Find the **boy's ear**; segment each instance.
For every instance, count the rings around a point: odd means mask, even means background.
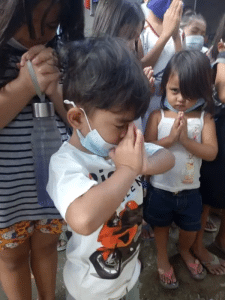
[[[69,110],[67,113],[67,119],[70,125],[75,129],[81,129],[85,120],[84,113],[78,107],[74,107],[70,109]]]
[[[218,50],[218,52],[222,52],[225,51],[225,43],[223,41],[219,41],[217,46]]]

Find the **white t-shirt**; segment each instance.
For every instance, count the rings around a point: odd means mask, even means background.
[[[140,245],[140,238],[142,215],[142,205],[143,197],[141,179],[139,175],[135,180],[123,201],[111,219],[106,222],[100,228],[88,236],[82,236],[72,231],[72,236],[67,245],[67,259],[64,270],[64,280],[69,294],[77,300],[100,300],[119,299],[125,295],[127,290],[131,290],[138,279],[140,272],[140,264],[138,260],[138,256]],[[47,190],[53,201],[63,218],[65,218],[66,212],[70,204],[76,199],[87,192],[90,188],[102,182],[111,176],[115,170],[115,165],[111,159],[107,160],[94,154],[90,154],[80,151],[69,143],[65,142],[58,151],[52,157],[50,162],[49,179]],[[163,148],[147,142],[145,146],[146,152],[150,155]]]
[[[147,111],[143,119],[143,129],[145,130],[146,125],[148,120],[148,118],[151,112],[160,108],[161,97],[160,92],[160,87],[163,73],[165,68],[167,64],[171,58],[175,53],[175,47],[173,39],[171,37],[166,44],[159,57],[154,67],[155,85],[155,91],[154,95],[151,96],[150,103]],[[153,49],[155,45],[159,38],[152,30],[148,25],[146,21],[145,27],[140,36],[140,37],[142,44],[144,55],[144,56]]]
[[[176,192],[184,190],[195,189],[200,188],[200,170],[202,162],[202,159],[197,157],[186,150],[181,144],[177,142],[168,149],[174,154],[175,158],[175,166],[168,171],[162,174],[151,176],[150,181],[153,186],[160,189],[172,192]],[[196,142],[201,143],[201,135],[204,124],[204,112],[202,112],[200,118],[187,118],[188,137],[195,140]],[[162,117],[158,127],[158,140],[162,139],[168,136],[174,123],[175,119],[173,118],[164,117],[164,112],[162,109],[161,112]]]

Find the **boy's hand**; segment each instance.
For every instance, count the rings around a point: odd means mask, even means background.
[[[171,129],[170,136],[171,142],[172,144],[178,141],[180,136],[181,130],[181,121],[183,117],[183,113],[181,112],[179,112],[177,118],[175,120],[173,125]]]
[[[114,162],[116,166],[116,170],[117,169],[121,167],[128,167],[134,172],[135,176],[135,177],[140,174],[142,173],[143,160],[143,156],[144,138],[140,130],[136,129],[134,123],[130,124],[127,132],[125,136],[116,148],[110,152],[110,156]]]

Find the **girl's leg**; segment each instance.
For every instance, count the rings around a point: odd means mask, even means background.
[[[196,238],[192,246],[191,246],[194,253],[200,260],[205,262],[208,261],[212,260],[213,258],[211,255],[204,246],[203,243],[203,237],[204,231],[209,213],[210,209],[210,206],[206,205],[203,205],[203,210],[201,218],[201,227],[200,231],[197,232]]]
[[[191,254],[190,249],[194,242],[196,238],[197,232],[195,231],[185,231],[181,229],[180,228],[179,241],[179,248],[181,256],[188,267],[191,264],[195,264],[196,262],[196,258]],[[202,265],[200,263],[197,270],[198,273],[201,273],[203,269]]]
[[[2,286],[4,291],[6,295],[9,300],[32,300],[31,283],[31,278],[29,262],[30,241],[29,238],[20,245],[15,248],[11,249],[7,249],[0,251],[0,277]]]
[[[223,249],[224,253],[225,251],[225,209],[223,209],[222,212],[222,216],[221,221],[220,228],[215,240],[216,244],[220,247],[219,248]]]
[[[167,248],[169,233],[170,226],[166,227],[155,227],[154,230],[156,244],[157,250],[157,262],[158,270],[162,270],[162,272],[159,271],[160,275],[160,279],[164,282],[169,284],[170,283],[171,283],[169,278],[163,275],[163,272],[166,273],[170,271],[171,270],[171,266],[169,260],[167,252]],[[173,272],[171,280],[172,282],[176,282],[176,279],[174,274]]]
[[[36,283],[39,295],[38,300],[54,300],[55,298],[56,277],[58,256],[57,255],[57,244],[60,234],[43,233],[39,231],[35,231],[31,239],[31,266]]]

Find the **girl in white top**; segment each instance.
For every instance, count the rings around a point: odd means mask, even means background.
[[[198,189],[200,185],[199,179],[202,159],[210,161],[214,160],[218,151],[216,134],[214,121],[211,115],[204,111],[212,111],[212,92],[211,71],[209,61],[205,55],[199,51],[181,51],[173,56],[167,66],[163,75],[161,88],[162,92],[162,110],[154,111],[149,118],[145,135],[146,141],[151,142],[169,149],[175,156],[175,165],[173,169],[161,175],[156,175],[151,177],[151,185],[147,201],[144,208],[144,216],[146,221],[151,224],[154,228],[157,251],[157,259],[160,282],[165,288],[178,288],[178,282],[175,277],[173,269],[169,262],[167,251],[167,244],[170,226],[173,221],[180,227],[179,248],[181,256],[185,263],[192,277],[196,279],[203,279],[206,273],[199,261],[190,253],[190,249],[195,240],[197,232],[201,226],[201,214],[202,208],[201,197]]]
[[[147,5],[149,12],[146,20],[144,29],[141,34],[138,46],[139,55],[141,58],[142,66],[145,67],[150,66],[154,69],[155,85],[155,92],[151,99],[148,109],[143,119],[143,129],[145,129],[149,114],[154,110],[160,108],[160,101],[161,97],[160,92],[160,86],[163,72],[168,62],[175,52],[182,50],[181,39],[179,32],[180,21],[182,14],[182,1],[178,0],[173,0],[170,6],[170,0],[151,0]]]

